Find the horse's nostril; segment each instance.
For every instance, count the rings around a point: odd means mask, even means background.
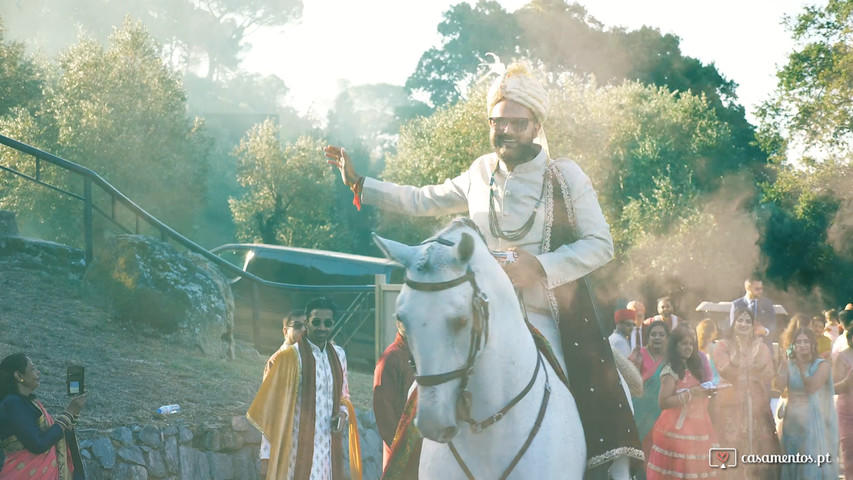
[[[448,441],[454,437],[457,431],[457,427],[453,426],[449,427],[447,427],[444,431],[442,435],[442,439],[445,441]]]

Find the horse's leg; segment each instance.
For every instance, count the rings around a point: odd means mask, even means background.
[[[563,371],[566,372],[566,368],[561,339],[559,329],[556,323],[550,314],[547,315],[527,310],[528,320],[545,338],[549,343],[552,350]]]

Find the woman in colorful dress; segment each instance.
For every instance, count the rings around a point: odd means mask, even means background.
[[[652,429],[653,444],[647,463],[647,480],[697,478],[715,478],[717,473],[709,464],[709,448],[719,447],[708,412],[709,390],[700,385],[710,379],[696,347],[695,334],[687,324],[679,324],[671,333],[666,354],[667,360],[660,373],[661,383],[659,402],[662,412]]]
[[[751,310],[743,309],[735,312],[735,319],[728,337],[718,342],[713,353],[713,360],[723,382],[734,386],[721,390],[714,401],[712,418],[721,447],[736,448],[739,454],[748,453],[759,455],[781,453],[770,403],[770,387],[772,379],[785,377],[784,368],[776,372],[769,347],[755,335],[754,320]],[[739,464],[737,468],[726,470],[725,478],[757,480],[764,479],[779,479],[779,467],[774,464]]]
[[[853,329],[844,332],[849,348],[844,350],[837,354],[832,362],[834,388],[837,395],[836,408],[839,426],[839,434],[841,459],[843,463],[845,478],[853,479]]]
[[[634,408],[634,417],[645,454],[647,459],[652,443],[651,430],[661,412],[658,402],[658,397],[660,390],[660,375],[666,350],[669,333],[669,326],[664,321],[655,321],[644,328],[645,338],[645,346],[635,350],[629,358],[640,372],[643,380],[643,395],[639,397],[632,397]]]
[[[4,358],[0,364],[0,444],[5,454],[5,461],[0,470],[0,478],[7,480],[32,479],[53,480],[78,480],[84,478],[82,466],[79,458],[71,458],[68,442],[77,442],[72,430],[76,419],[86,402],[85,394],[74,396],[64,411],[53,419],[33,393],[40,384],[39,371],[28,357],[22,354],[14,354]]]
[[[707,356],[710,366],[712,376],[711,381],[715,384],[720,384],[720,378],[713,360],[713,350],[716,345],[718,334],[718,330],[715,322],[708,317],[699,322],[696,328],[697,338],[698,343],[697,348]]]
[[[784,452],[789,455],[809,455],[816,461],[804,463],[789,462],[782,465],[782,480],[837,480],[839,475],[837,459],[839,442],[838,429],[838,420],[833,401],[834,392],[831,368],[829,362],[819,356],[816,337],[812,329],[804,328],[794,332],[793,349],[789,351],[787,404],[782,426],[782,445]],[[830,461],[819,465],[816,459],[827,454]]]

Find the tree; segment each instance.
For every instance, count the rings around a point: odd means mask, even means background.
[[[126,16],[140,19],[148,28],[154,38],[164,46],[163,56],[174,66],[187,71],[198,66],[206,72],[206,76],[212,78],[235,69],[245,48],[244,39],[247,33],[258,27],[283,25],[300,16],[302,11],[302,0],[77,0],[70,2],[63,0],[43,0],[36,2],[0,2],[0,15],[4,16],[17,37],[32,39],[50,54],[58,52],[75,41],[80,29],[97,40],[107,40],[115,25],[119,25]]]
[[[853,156],[853,77],[853,0],[828,0],[826,7],[808,6],[800,15],[787,20],[788,27],[797,43],[797,49],[789,55],[788,63],[777,72],[778,82],[777,89],[772,98],[764,104],[759,113],[763,126],[763,132],[767,137],[780,132],[785,138],[785,144],[800,145],[808,149],[844,158],[849,162]]]
[[[112,36],[107,49],[86,38],[60,56],[56,82],[38,115],[19,114],[9,122],[11,131],[21,132],[20,139],[94,170],[146,210],[184,233],[191,233],[196,226],[197,216],[205,196],[206,157],[211,144],[200,121],[187,117],[185,96],[177,77],[160,59],[158,46],[140,23],[128,20]],[[69,212],[70,202],[59,202],[52,196],[45,195],[31,204],[33,215],[47,222],[56,222],[63,239],[72,240],[79,239],[79,229],[68,224],[82,217]],[[80,193],[80,180],[64,177],[61,172],[49,169],[43,174],[61,187]],[[19,189],[8,196],[28,195]],[[110,205],[100,205],[109,212]]]
[[[14,108],[19,107],[30,109],[34,107],[42,97],[42,90],[46,81],[44,69],[25,53],[25,47],[23,43],[17,42],[7,42],[4,37],[5,27],[0,20],[0,117],[9,114]]]
[[[849,280],[853,274],[853,226],[850,222],[853,200],[849,185],[853,172],[853,26],[853,0],[829,0],[824,7],[810,6],[786,23],[798,46],[777,73],[778,81],[776,91],[759,109],[759,142],[772,160],[767,180],[761,184],[761,199],[755,210],[761,230],[761,252],[768,276],[772,282],[785,288],[811,293],[824,305],[834,305],[845,301],[853,295]]]
[[[238,182],[244,189],[243,196],[229,200],[239,240],[244,241],[344,251],[351,249],[349,231],[335,213],[336,193],[340,180],[330,173],[321,159],[324,143],[318,139],[304,136],[291,143],[281,145],[277,123],[269,119],[252,128],[233,152],[238,161]]]
[[[443,15],[444,19],[438,26],[438,31],[444,37],[442,49],[432,48],[423,54],[414,72],[406,82],[406,88],[412,91],[421,91],[427,94],[433,107],[454,103],[460,99],[484,58],[486,53],[493,53],[504,57],[513,52],[519,33],[514,17],[509,14],[495,1],[479,0],[475,7],[463,2],[453,6]]]
[[[851,234],[851,225],[838,215],[842,212],[844,190],[849,191],[849,167],[833,162],[817,165],[813,164],[802,169],[786,168],[778,169],[778,174],[774,182],[762,185],[762,195],[759,213],[761,232],[760,244],[768,278],[784,289],[796,289],[803,292],[819,291],[821,304],[834,305],[843,301],[853,293],[848,280],[853,273],[853,259],[850,255],[849,247],[835,246],[829,241],[829,233],[835,223],[845,224],[846,232],[841,234],[849,239]],[[848,203],[851,196],[847,193]]]
[[[544,126],[552,157],[567,157],[576,160],[592,178],[617,243],[617,251],[625,251],[641,238],[673,232],[687,219],[695,216],[697,198],[704,193],[714,192],[720,185],[720,177],[734,170],[725,160],[731,153],[731,133],[703,98],[687,94],[677,95],[664,89],[629,83],[619,86],[598,87],[566,75],[555,82],[551,91],[552,109]],[[464,171],[475,158],[492,150],[488,141],[488,128],[484,117],[485,87],[472,91],[470,98],[437,110],[432,116],[414,120],[402,128],[397,153],[387,158],[384,178],[399,183],[415,185],[439,183]],[[404,219],[386,212],[381,229],[404,233],[408,242],[422,238],[437,225],[435,221]]]
[[[416,118],[401,128],[397,151],[387,157],[383,178],[400,184],[419,185],[441,183],[447,178],[453,178],[467,169],[475,158],[490,151],[488,136],[488,127],[484,120],[485,90],[481,88],[473,93],[470,98],[449,106],[442,107],[428,117]],[[413,218],[391,212],[382,212],[378,228],[381,234],[391,236],[396,240],[411,243],[418,243],[447,219]]]

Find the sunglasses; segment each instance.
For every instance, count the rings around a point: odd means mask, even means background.
[[[304,322],[293,322],[289,324],[289,327],[298,330],[304,329],[306,326]]]
[[[527,129],[531,119],[526,117],[520,118],[496,117],[490,117],[488,118],[490,126],[503,131],[507,126],[511,126],[514,131],[522,131]]]
[[[330,328],[334,325],[334,321],[331,319],[325,319],[325,320],[317,318],[312,318],[311,321],[311,325],[314,327],[319,327],[322,323],[326,328]]]

